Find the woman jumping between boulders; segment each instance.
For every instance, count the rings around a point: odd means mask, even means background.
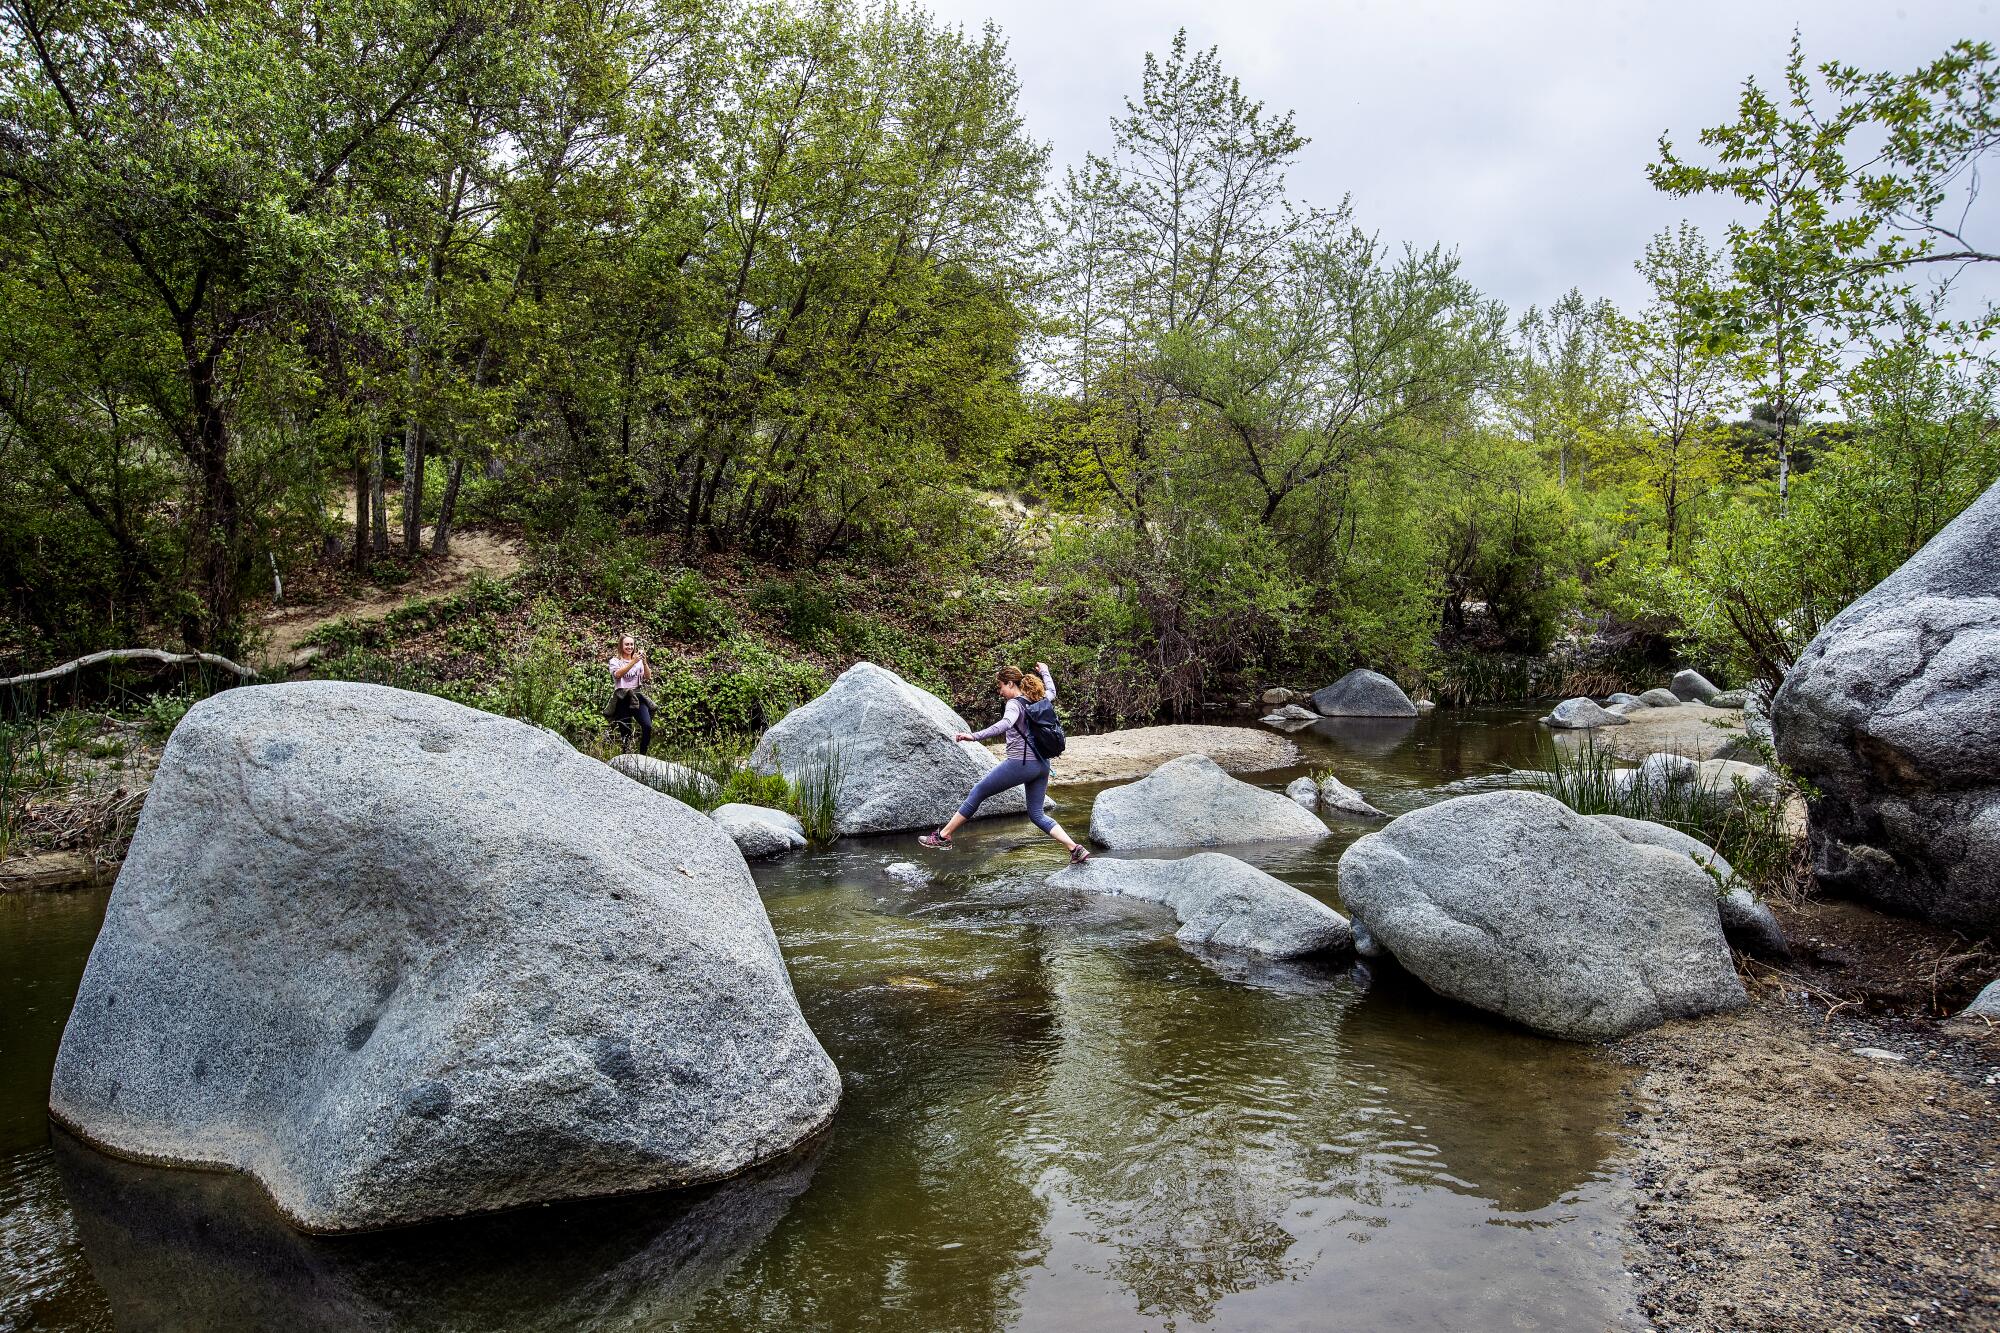
[[[604,713],[621,738],[621,745],[629,745],[635,721],[638,729],[638,753],[647,753],[653,731],[651,702],[641,690],[651,680],[652,672],[645,653],[638,649],[634,636],[626,635],[620,641],[617,649],[607,663],[613,686],[613,695]]]
[[[1030,705],[1055,698],[1055,687],[1046,663],[1038,663],[1032,676],[1008,665],[996,674],[996,690],[1006,701],[1001,720],[975,733],[955,733],[955,741],[983,741],[1005,734],[1005,759],[978,782],[957,811],[941,829],[921,835],[918,841],[927,847],[949,851],[953,847],[952,836],[988,799],[1017,786],[1024,786],[1028,817],[1037,827],[1067,848],[1072,863],[1088,862],[1091,853],[1071,839],[1043,809],[1051,764],[1037,752],[1027,714]]]

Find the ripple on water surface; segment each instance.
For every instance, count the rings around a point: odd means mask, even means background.
[[[551,1209],[360,1239],[324,1240],[291,1234],[240,1178],[134,1167],[68,1143],[40,1147],[46,1060],[11,1060],[40,1087],[5,1108],[34,1138],[0,1163],[0,1270],[11,1317],[40,1299],[38,1325],[104,1328],[106,1294],[122,1325],[155,1327],[772,1329],[777,1328],[1600,1328],[1635,1323],[1617,1249],[1622,1191],[1613,1157],[1624,1075],[1596,1052],[1539,1039],[1440,1002],[1388,971],[1193,955],[1173,942],[1171,917],[1149,904],[1048,889],[1061,854],[1017,818],[976,824],[950,856],[921,851],[910,838],[854,840],[757,871],[803,1005],[843,1072],[847,1097],[832,1132],[800,1154],[727,1186],[694,1194]],[[1409,809],[1532,761],[1531,712],[1433,715],[1389,727],[1325,723],[1298,737],[1312,767],[1330,767],[1388,811]],[[1241,855],[1332,902],[1338,851],[1371,826],[1351,824],[1323,845],[1240,848]],[[67,946],[68,990],[24,1031],[49,1057],[89,937]],[[15,957],[0,984],[20,996],[24,970],[49,983],[52,968]],[[1088,789],[1061,791],[1071,828],[1087,823]],[[1279,787],[1300,768],[1258,778]]]

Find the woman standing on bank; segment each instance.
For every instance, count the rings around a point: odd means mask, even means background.
[[[1036,826],[1067,848],[1072,864],[1090,860],[1090,853],[1071,839],[1043,808],[1051,766],[1034,748],[1026,717],[1028,705],[1055,698],[1055,687],[1046,663],[1037,663],[1034,676],[1008,665],[996,674],[996,690],[1006,702],[1001,720],[975,733],[956,733],[955,741],[983,741],[1005,734],[1005,759],[976,784],[959,809],[941,829],[920,836],[919,842],[926,847],[950,851],[953,834],[990,798],[1016,786],[1025,786],[1028,817]]]
[[[621,744],[629,744],[635,720],[638,728],[638,752],[643,755],[647,752],[652,734],[652,702],[642,693],[642,687],[650,681],[652,673],[645,653],[638,649],[635,638],[628,634],[621,639],[617,649],[607,663],[614,690],[613,698],[606,714],[621,738]]]

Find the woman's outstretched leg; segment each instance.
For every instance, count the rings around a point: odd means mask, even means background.
[[[935,834],[925,834],[918,840],[928,847],[948,846],[953,834],[975,814],[984,801],[1010,788],[1029,781],[1031,766],[1024,761],[1010,759],[1002,762],[980,779],[956,812]]]
[[[1036,826],[1067,849],[1073,862],[1088,861],[1090,853],[1073,840],[1046,811],[1045,803],[1050,767],[1045,761],[1036,765],[1040,773],[1026,783],[1027,812],[1030,819]]]

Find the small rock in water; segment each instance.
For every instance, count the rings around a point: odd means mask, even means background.
[[[1203,853],[1176,860],[1114,859],[1106,856],[1063,870],[1049,880],[1052,887],[1133,897],[1170,906],[1181,925],[1175,937],[1185,944],[1240,950],[1276,958],[1293,958],[1350,948],[1353,936],[1348,919],[1311,896],[1242,861],[1220,853]]]
[[[1375,819],[1388,819],[1388,815],[1371,804],[1357,791],[1328,774],[1320,780],[1317,795],[1319,808],[1323,811],[1355,817]]]
[[[1301,806],[1309,810],[1314,809],[1319,799],[1319,788],[1315,780],[1308,776],[1303,776],[1289,783],[1285,789],[1285,794]]]
[[[885,874],[912,887],[921,887],[929,883],[931,877],[930,872],[920,865],[907,861],[899,861],[885,865]]]

